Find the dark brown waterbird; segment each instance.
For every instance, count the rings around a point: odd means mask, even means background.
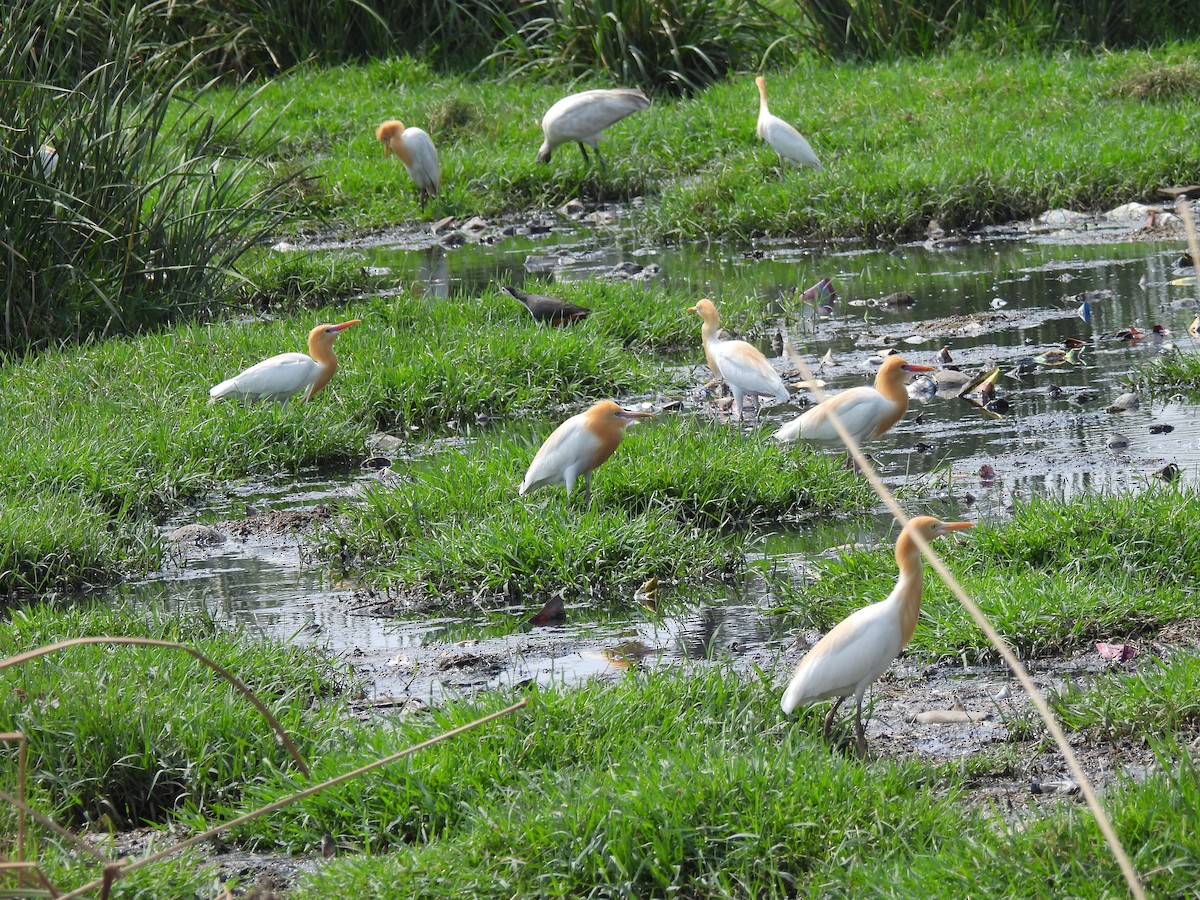
[[[503,290],[523,304],[537,321],[561,325],[586,318],[590,313],[590,309],[553,297],[530,293],[508,286],[502,286]]]

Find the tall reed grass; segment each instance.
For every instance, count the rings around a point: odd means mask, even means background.
[[[1093,47],[1135,47],[1176,40],[1200,33],[1200,26],[1187,5],[1166,0],[1022,0],[938,0],[924,3],[913,0],[794,0],[800,17],[796,26],[802,42],[811,44],[824,58],[878,60],[933,53],[955,42],[998,50],[1045,49],[1069,45]]]
[[[746,0],[565,0],[537,4],[541,14],[523,23],[513,23],[489,60],[503,61],[505,71],[512,76],[529,74],[580,77],[600,71],[615,81],[673,93],[692,93],[732,72],[758,67],[770,45],[780,37],[780,21],[759,3]]]
[[[186,81],[200,63],[199,56],[179,62],[180,47],[152,43],[143,34],[140,3],[123,15],[96,21],[94,4],[33,0],[13,7],[0,37],[0,69],[18,76],[0,81],[0,103],[9,121],[0,162],[0,299],[0,351],[16,351],[152,327],[178,318],[203,315],[218,305],[234,264],[244,252],[279,226],[289,211],[284,177],[249,178],[276,138],[261,129],[249,138],[251,96],[236,110],[217,118],[179,100]],[[103,46],[69,48],[73,34],[86,27]],[[40,152],[47,143],[57,151],[56,165],[42,163]],[[239,144],[250,152],[234,155],[224,149]]]

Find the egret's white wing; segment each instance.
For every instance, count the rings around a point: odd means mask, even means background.
[[[234,377],[224,381],[210,389],[210,398],[214,400],[232,396],[251,401],[270,398],[277,399],[286,399],[304,390],[318,377],[320,367],[313,359],[302,353],[293,352],[278,355],[258,363]]]
[[[857,610],[832,629],[800,661],[781,700],[782,711],[789,713],[799,705],[824,698],[852,695],[880,676],[889,666],[901,649],[901,638],[898,619],[885,601]]]
[[[744,341],[710,341],[710,349],[720,375],[731,385],[735,385],[745,392],[774,397],[778,402],[785,402],[791,397],[788,389],[779,374],[756,348]]]
[[[530,465],[519,489],[521,496],[546,485],[570,483],[587,468],[588,462],[594,458],[601,448],[602,440],[586,427],[584,413],[570,418],[560,425],[540,447]]]
[[[793,126],[774,115],[769,115],[760,122],[759,131],[760,135],[779,155],[785,159],[820,170],[823,166],[808,142]]]

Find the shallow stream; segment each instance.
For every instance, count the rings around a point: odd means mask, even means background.
[[[881,349],[894,346],[911,361],[935,365],[944,345],[967,373],[1000,365],[999,389],[1008,406],[997,419],[947,392],[919,391],[905,420],[869,449],[888,482],[910,488],[909,509],[974,519],[1003,517],[1014,499],[1040,494],[1066,498],[1090,490],[1126,491],[1161,484],[1164,467],[1177,466],[1179,484],[1195,482],[1200,461],[1200,426],[1192,401],[1142,392],[1137,410],[1106,412],[1139,368],[1158,354],[1197,349],[1188,327],[1196,315],[1196,287],[1179,285],[1182,241],[1129,241],[1140,220],[1103,221],[1058,214],[1049,225],[1003,228],[967,241],[929,241],[876,250],[853,244],[816,245],[785,241],[646,247],[633,242],[628,229],[549,218],[546,227],[513,228],[457,243],[429,235],[379,236],[350,245],[367,266],[391,272],[397,284],[449,297],[497,283],[618,277],[643,278],[716,298],[738,292],[759,297],[814,372],[834,391],[869,380]],[[793,638],[769,614],[772,570],[792,573],[808,559],[848,542],[885,540],[893,529],[888,516],[873,515],[793,532],[772,531],[753,543],[753,566],[743,583],[683,597],[664,587],[659,616],[633,602],[600,610],[566,594],[567,624],[536,628],[522,624],[537,609],[477,609],[445,618],[385,618],[371,615],[357,585],[330,583],[323,567],[308,565],[299,533],[245,532],[213,547],[181,546],[176,563],[154,578],[114,589],[159,607],[206,609],[217,618],[259,632],[321,646],[349,659],[372,681],[367,695],[381,704],[408,696],[426,704],[493,686],[531,681],[571,683],[654,659],[666,663],[731,656],[770,670]],[[191,511],[188,521],[234,521],[255,510],[305,509],[362,492],[380,475],[358,471],[249,483],[211,507]],[[831,276],[840,300],[831,317],[783,318],[797,289]],[[1037,364],[1033,359],[1072,336],[1089,342],[1077,363]],[[707,378],[697,335],[694,388],[679,398],[685,412],[712,413],[699,387]],[[797,414],[798,406],[765,407],[761,422],[769,431]],[[880,299],[898,291],[913,295],[915,306],[880,304]],[[1080,316],[1086,298],[1091,319]],[[347,253],[345,243],[325,247]]]

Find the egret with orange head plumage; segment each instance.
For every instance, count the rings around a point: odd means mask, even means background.
[[[914,538],[918,535],[927,543],[943,534],[972,527],[970,522],[945,522],[930,516],[920,516],[911,520],[902,531],[896,543],[895,556],[900,576],[887,599],[859,609],[838,623],[801,659],[781,699],[781,709],[789,715],[797,706],[825,698],[837,698],[824,719],[823,737],[827,743],[836,712],[846,698],[855,696],[855,729],[857,750],[860,756],[866,756],[866,739],[861,717],[863,697],[868,687],[883,674],[912,638],[919,614],[923,585],[922,551]]]
[[[894,426],[908,410],[909,397],[904,384],[906,373],[935,371],[934,367],[908,363],[898,355],[890,355],[884,359],[875,377],[874,386],[862,386],[851,388],[825,400],[781,428],[774,436],[778,441],[791,442],[801,439],[830,443],[840,441],[839,436],[830,417],[831,413],[835,414],[856,442],[860,443],[877,438]]]
[[[406,127],[400,120],[387,120],[379,125],[376,132],[377,139],[384,144],[385,157],[392,152],[400,160],[419,189],[420,202],[423,206],[426,200],[440,192],[440,164],[435,145],[427,132],[417,127]]]
[[[519,495],[525,495],[543,486],[565,484],[568,498],[578,478],[584,478],[586,502],[591,505],[590,484],[593,471],[608,459],[615,451],[623,438],[625,429],[635,420],[653,417],[653,413],[627,410],[612,400],[605,400],[597,403],[587,410],[566,420],[549,436],[536,453],[519,488]]]
[[[338,324],[321,324],[311,330],[308,339],[309,354],[294,352],[273,356],[212,387],[209,392],[211,403],[229,397],[251,402],[267,399],[277,400],[283,405],[296,394],[302,394],[302,400],[307,401],[319,394],[336,372],[339,363],[333,349],[333,341],[346,328],[359,324],[361,320],[354,319]]]
[[[780,375],[757,348],[745,341],[720,339],[717,335],[720,320],[715,305],[706,297],[687,310],[700,316],[703,322],[701,333],[707,361],[714,375],[724,379],[733,393],[735,414],[741,420],[744,397],[751,395],[771,396],[780,403],[790,400],[790,394]]]

